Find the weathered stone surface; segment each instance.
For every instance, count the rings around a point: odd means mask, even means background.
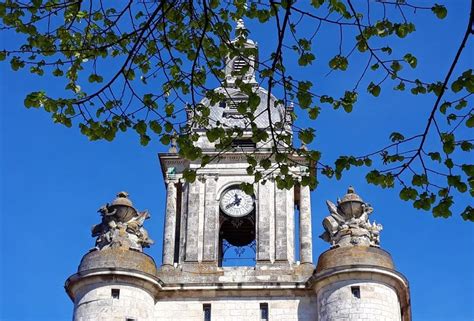
[[[155,321],[162,321],[168,320],[179,321],[203,321],[203,304],[210,304],[212,320],[227,321],[261,321],[260,303],[267,303],[269,320],[294,321],[312,321],[317,320],[316,309],[313,307],[317,304],[315,298],[307,297],[296,297],[291,295],[284,297],[269,297],[265,298],[259,297],[243,297],[239,296],[223,298],[203,297],[198,300],[188,300],[170,299],[157,302],[155,313]]]
[[[219,217],[218,204],[216,197],[217,190],[216,189],[217,181],[218,177],[217,176],[206,179],[204,218],[203,252],[203,261],[216,262],[218,254],[217,251],[217,247],[219,231],[218,232],[219,227],[218,222]]]
[[[310,190],[308,186],[301,186],[300,189],[300,247],[300,260],[302,264],[313,264],[312,249],[312,234],[311,211],[311,207]]]
[[[258,197],[257,228],[257,261],[271,261],[270,250],[270,232],[271,224],[270,217],[273,213],[273,205],[270,200],[271,194],[273,191],[273,182],[268,182],[264,184],[259,183],[258,188]]]
[[[363,202],[361,198],[355,192],[353,187],[349,187],[347,194],[343,198],[337,202],[337,206],[330,201],[327,201],[328,208],[331,214],[323,220],[323,226],[326,230],[320,237],[324,240],[330,243],[332,247],[361,246],[379,246],[380,240],[379,236],[383,226],[375,223],[371,224],[369,220],[369,216],[373,210],[370,204]]]
[[[280,175],[276,165],[263,174],[266,182],[254,183],[254,178],[247,174],[247,157],[251,152],[258,162],[264,159],[274,160],[273,141],[260,142],[254,147],[249,141],[251,132],[244,128],[241,145],[222,155],[206,137],[207,126],[213,126],[216,120],[227,125],[246,126],[235,108],[235,101],[244,102],[247,96],[234,86],[237,76],[248,82],[261,99],[256,114],[265,111],[269,97],[271,109],[254,121],[257,127],[268,130],[269,123],[286,120],[284,130],[291,131],[291,119],[292,105],[285,108],[256,83],[252,63],[244,77],[232,74],[232,70],[250,62],[237,55],[227,60],[226,73],[229,87],[215,89],[226,94],[224,100],[210,107],[210,124],[191,128],[199,137],[196,143],[213,160],[203,168],[199,160],[189,161],[180,158],[174,139],[168,153],[160,154],[159,158],[168,187],[163,242],[163,266],[157,271],[153,259],[138,251],[148,243],[143,229],[134,221],[138,214],[126,196],[103,208],[103,221],[96,230],[99,249],[84,255],[78,271],[67,280],[65,287],[75,306],[74,321],[104,320],[116,321],[129,319],[143,321],[202,321],[204,317],[204,305],[211,307],[211,320],[228,321],[317,321],[411,321],[408,283],[404,277],[393,269],[393,263],[388,252],[367,245],[378,245],[378,236],[381,226],[369,223],[370,206],[362,201],[352,190],[336,205],[328,202],[330,214],[325,220],[325,237],[335,247],[320,256],[316,271],[313,264],[310,188],[306,186],[298,186],[289,190],[279,190],[275,184],[275,175]],[[220,267],[219,240],[224,239],[230,244],[237,246],[252,244],[256,241],[256,266]],[[254,195],[248,197],[253,206],[240,217],[233,217],[219,206],[219,201],[226,192],[237,189],[241,182],[254,184]],[[303,166],[290,166],[290,174],[297,178],[305,174],[306,160],[298,155],[287,155]],[[295,262],[295,224],[299,226],[299,256],[301,263]],[[196,170],[197,179],[191,183],[183,180],[184,169]],[[235,200],[227,203],[239,207],[239,193],[234,192]],[[295,204],[300,208],[299,222],[295,220]],[[253,41],[245,39],[244,46],[257,47]],[[262,307],[268,307],[268,318],[262,318]],[[201,103],[211,105],[205,98]],[[123,242],[126,246],[115,246]]]
[[[176,182],[173,180],[167,182],[167,194],[166,209],[164,229],[163,246],[163,265],[173,265],[174,261],[175,236],[176,226],[177,193],[176,186]]]
[[[109,248],[101,251],[97,250],[92,251],[84,255],[78,268],[79,273],[94,269],[102,269],[106,268],[111,269],[127,269],[140,271],[155,276],[157,272],[156,266],[153,258],[141,252],[120,248]]]
[[[111,283],[107,284],[98,284],[95,286],[87,288],[77,296],[75,304],[74,317],[74,321],[113,321],[130,319],[144,321],[152,321],[156,320],[154,315],[155,309],[155,303],[153,297],[147,292],[142,289],[128,285],[118,284]],[[112,289],[119,290],[119,298],[113,298],[111,294]]]
[[[389,253],[379,248],[362,246],[356,246],[352,247],[344,247],[331,249],[321,254],[318,260],[316,271],[318,273],[328,269],[342,266],[361,265],[370,265],[392,269],[394,269],[394,265],[391,257]]]
[[[288,190],[282,190],[277,188],[276,184],[274,185],[275,205],[275,260],[278,261],[288,262],[288,239],[287,234],[289,225],[287,211],[288,209],[286,205],[287,201]]]
[[[337,282],[323,288],[318,295],[318,309],[319,321],[344,321],[348,320],[353,321],[357,320],[372,321],[401,321],[400,303],[395,290],[387,285],[371,282],[357,281],[349,281]]]
[[[202,183],[198,179],[194,182],[189,184],[189,195],[187,207],[187,221],[185,233],[186,233],[186,239],[185,243],[186,247],[186,252],[185,260],[188,261],[194,262],[198,260],[198,252],[199,230],[199,213],[200,203],[202,202],[202,198],[200,194],[200,188]]]
[[[143,225],[145,220],[149,218],[149,214],[147,211],[139,212],[134,208],[128,197],[128,193],[124,192],[119,192],[116,199],[110,204],[106,204],[99,209],[101,216],[101,223],[94,225],[92,229],[92,236],[97,238],[95,248],[99,250],[110,248],[115,248],[119,247],[141,251],[144,247],[148,247],[154,243],[149,237],[147,232]]]

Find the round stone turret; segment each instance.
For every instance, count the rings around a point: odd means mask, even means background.
[[[374,321],[384,320],[389,321],[411,321],[410,301],[408,283],[405,277],[396,270],[392,259],[389,253],[379,248],[379,233],[382,228],[380,224],[370,223],[368,217],[373,211],[372,207],[367,203],[350,187],[347,194],[335,204],[327,201],[330,215],[324,219],[323,224],[326,232],[320,237],[331,243],[331,249],[321,254],[318,261],[315,273],[309,282],[314,286],[317,296],[319,321],[355,320]]]
[[[157,272],[156,264],[152,258],[142,252],[142,244],[151,244],[142,224],[144,219],[148,217],[148,212],[139,213],[133,206],[126,192],[120,192],[112,203],[104,206],[99,210],[102,216],[102,223],[93,226],[93,236],[97,236],[96,247],[89,252],[83,257],[76,273],[68,278],[65,285],[66,291],[75,305],[73,321],[98,320],[111,321],[118,320],[134,320],[153,321],[155,298],[161,286],[156,276]]]

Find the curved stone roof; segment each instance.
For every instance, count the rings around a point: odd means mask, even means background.
[[[241,92],[238,88],[224,87],[220,87],[214,90],[229,97],[224,101],[211,106],[210,105],[209,99],[205,98],[200,103],[210,107],[209,128],[216,127],[218,122],[227,127],[239,127],[244,128],[248,125],[248,121],[237,110],[237,103],[248,100],[247,95]],[[266,111],[267,107],[268,91],[256,85],[255,90],[260,98],[260,103],[255,112],[257,116],[255,122],[259,128],[268,128],[270,123],[268,112]],[[271,121],[273,124],[284,121],[286,116],[285,108],[281,103],[277,103],[277,98],[271,94],[270,99]]]

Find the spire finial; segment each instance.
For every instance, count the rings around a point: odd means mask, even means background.
[[[238,19],[237,22],[236,26],[236,30],[245,29],[246,29],[244,22],[244,20],[242,19]]]

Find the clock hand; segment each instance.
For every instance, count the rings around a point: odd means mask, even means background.
[[[229,204],[225,206],[225,209],[228,209],[234,206],[235,204],[235,202],[231,202],[233,203],[229,203]]]
[[[233,202],[237,205],[240,205],[240,203],[242,199],[243,198],[239,198],[237,194],[234,195],[235,201]]]

